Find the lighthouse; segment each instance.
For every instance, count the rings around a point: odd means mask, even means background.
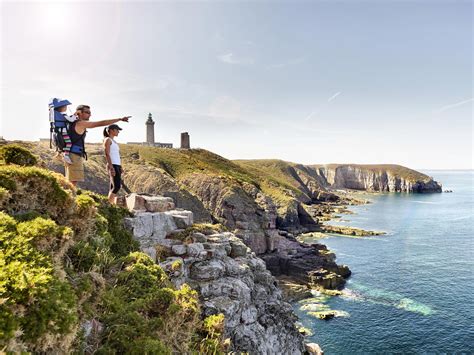
[[[146,122],[146,143],[150,145],[155,145],[154,128],[155,123],[152,118],[152,114],[150,113],[149,112],[148,119]]]

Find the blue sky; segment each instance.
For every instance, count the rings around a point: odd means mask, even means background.
[[[35,140],[48,136],[47,101],[52,96],[67,98],[75,104],[90,103],[95,120],[124,115],[134,116],[119,137],[120,142],[144,140],[146,115],[151,112],[156,120],[156,140],[178,144],[181,131],[189,131],[192,146],[205,148],[231,159],[275,158],[304,163],[395,163],[418,169],[473,168],[472,139],[473,78],[472,73],[472,3],[468,1],[434,1],[427,1],[189,2],[1,2],[1,115],[0,134],[9,139]],[[101,132],[98,128],[89,133],[88,141],[101,141]]]

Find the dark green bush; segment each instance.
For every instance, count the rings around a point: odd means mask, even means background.
[[[14,164],[24,166],[32,166],[37,164],[37,159],[29,150],[18,145],[13,144],[5,145],[0,148],[0,158],[7,164]]]

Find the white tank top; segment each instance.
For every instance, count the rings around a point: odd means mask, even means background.
[[[110,155],[111,161],[113,165],[121,165],[120,152],[119,145],[113,140],[115,139],[110,138],[111,142],[110,149]]]

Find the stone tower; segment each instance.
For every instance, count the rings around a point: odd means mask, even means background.
[[[189,132],[183,132],[185,133],[181,133],[181,148],[184,149],[190,149],[190,137],[188,133]]]
[[[154,132],[154,125],[155,123],[152,118],[152,114],[150,113],[149,112],[148,119],[146,122],[146,143],[152,145],[156,144],[155,143]]]

